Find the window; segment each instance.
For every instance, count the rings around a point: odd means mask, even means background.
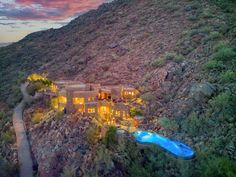
[[[90,97],[89,96],[88,101],[94,101],[94,97]]]
[[[77,112],[82,113],[84,112],[82,108],[79,108],[77,111]]]
[[[120,116],[120,111],[116,111],[115,114],[116,116]]]
[[[105,106],[100,106],[99,108],[99,112],[103,114],[105,114],[110,113],[110,111],[109,107]]]
[[[59,96],[58,98],[58,102],[64,104],[66,104],[67,100],[65,96]]]
[[[123,118],[126,118],[126,113],[127,112],[123,111]]]
[[[77,97],[73,98],[73,104],[75,105],[80,104],[84,104],[84,98],[80,98]]]
[[[95,113],[95,108],[88,108],[88,113]]]

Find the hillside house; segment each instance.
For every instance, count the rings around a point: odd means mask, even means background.
[[[126,120],[130,118],[129,107],[128,103],[133,100],[136,99],[139,93],[135,88],[120,85],[110,86],[103,86],[99,84],[85,84],[80,82],[74,81],[56,81],[55,84],[56,89],[54,89],[54,92],[48,93],[50,95],[52,104],[54,108],[60,111],[64,111],[66,113],[73,113],[77,112],[84,115],[88,115],[99,116],[103,121],[108,122],[117,123],[123,120]]]

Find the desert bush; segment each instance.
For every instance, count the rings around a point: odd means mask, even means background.
[[[31,81],[30,82],[29,87],[28,85],[27,90],[30,95],[34,95],[35,93],[35,92],[49,88],[53,85],[53,82],[51,80],[47,79],[46,75],[44,74],[41,75],[37,74],[32,74],[27,77],[27,80]]]
[[[228,159],[224,157],[218,157],[216,158],[210,158],[207,162],[202,164],[202,166],[200,170],[200,173],[202,177],[232,177],[236,176],[236,164]]]
[[[0,156],[0,176],[3,177],[18,177],[19,170],[17,165],[10,162]]]
[[[166,52],[164,56],[165,59],[167,60],[171,60],[177,62],[175,63],[179,63],[182,62],[185,58],[183,56],[172,52],[173,53],[169,52]]]
[[[117,128],[113,126],[110,126],[108,129],[104,138],[104,142],[107,147],[110,148],[115,144],[116,144],[117,140],[116,138],[116,134]]]
[[[0,132],[2,130],[5,125],[9,120],[9,119],[6,113],[5,112],[1,112],[0,110]]]
[[[141,99],[145,102],[150,102],[155,101],[156,98],[152,92],[147,92],[141,95]]]
[[[224,92],[222,93],[221,93],[215,97],[210,100],[209,102],[211,106],[214,110],[217,110],[217,112],[223,112],[221,111],[225,112],[228,109],[231,104],[232,100],[232,95],[228,92]]]
[[[236,95],[232,94],[231,93],[226,91],[227,92],[223,92],[218,95],[210,100],[209,102],[210,106],[209,112],[211,112],[211,115],[216,118],[222,123],[235,121],[235,117],[236,111],[235,106],[236,108]]]
[[[14,142],[14,138],[15,134],[14,130],[7,130],[7,131],[1,134],[1,141],[5,143],[6,144],[10,144]]]
[[[90,144],[94,144],[95,143],[99,140],[99,136],[101,131],[99,127],[95,125],[94,125],[90,126],[90,127],[87,131],[87,140]]]
[[[184,56],[173,52],[166,52],[163,56],[156,59],[151,62],[150,65],[155,68],[157,68],[165,65],[168,60],[175,61],[173,62],[179,63],[181,62],[186,58],[182,57]]]
[[[94,74],[90,74],[88,77],[88,82],[92,83],[96,81],[96,74],[92,73]]]
[[[164,58],[158,58],[156,59],[149,64],[154,68],[156,68],[164,66],[166,61]]]
[[[228,70],[229,71],[223,72],[221,73],[219,77],[219,79],[220,83],[224,84],[225,83],[231,83],[235,81],[236,79],[236,73],[232,71]]]
[[[203,9],[203,13],[202,11],[201,17],[207,19],[215,17],[214,16],[214,14],[212,14],[211,9],[207,8],[209,9]]]
[[[170,130],[174,130],[178,129],[179,126],[178,125],[176,121],[174,120],[170,120],[172,119],[165,117],[163,117],[158,120],[158,121],[162,128],[163,127],[165,129]]]
[[[221,10],[227,11],[225,12],[235,13],[236,9],[235,11],[236,7],[236,2],[233,0],[210,0],[213,2],[217,5],[223,9]]]
[[[114,164],[112,159],[111,152],[102,145],[98,147],[96,155],[94,159],[94,163],[93,165],[94,169],[92,170],[93,172],[94,173],[90,176],[95,176],[99,174],[101,175],[99,176],[104,176],[108,174],[111,170],[112,169],[114,168]]]
[[[33,124],[37,124],[43,120],[44,114],[45,113],[39,112],[35,112],[34,114],[33,112],[32,118],[32,122]]]
[[[22,95],[20,90],[19,85],[13,85],[11,89],[12,92],[11,93],[8,97],[7,99],[7,103],[10,107],[14,107],[19,101],[20,103],[21,98],[22,100]]]
[[[226,47],[222,47],[213,55],[213,59],[217,60],[218,61],[227,61],[236,60],[236,52],[232,51],[234,50],[230,48],[225,46]]]
[[[136,107],[133,106],[132,108],[131,106],[130,113],[131,116],[137,116],[135,115],[140,116],[142,115],[142,114],[140,109]]]
[[[41,81],[35,81],[33,82],[29,85],[28,84],[27,90],[28,94],[33,95],[35,95],[36,92],[46,87],[44,85]]]
[[[214,41],[219,40],[222,36],[219,32],[215,31],[214,32],[210,32],[209,36],[204,40],[205,42],[210,41]]]
[[[62,177],[76,177],[76,173],[77,167],[67,165],[63,167],[63,171],[61,175],[59,176]]]
[[[190,136],[194,136],[199,135],[205,133],[206,129],[207,126],[208,128],[208,122],[207,118],[200,116],[199,116],[194,112],[190,114],[187,118],[182,121],[181,126],[182,130],[183,130]]]
[[[55,114],[55,119],[61,120],[62,118],[63,120],[64,114],[64,113],[60,111],[56,111]]]
[[[223,62],[214,60],[209,60],[209,61],[202,65],[202,69],[205,70],[214,70],[218,71],[222,70],[225,66],[224,66]]]
[[[228,41],[219,41],[219,42],[215,44],[213,48],[214,50],[214,52],[218,52],[219,50],[223,48],[228,47]]]

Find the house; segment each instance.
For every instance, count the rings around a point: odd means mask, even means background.
[[[128,103],[137,98],[139,92],[134,88],[120,85],[108,86],[103,86],[99,84],[86,84],[76,81],[55,81],[54,91],[57,90],[50,96],[53,107],[59,111],[63,111],[67,113],[76,113],[74,112],[80,113],[84,115],[91,115],[100,117],[102,121],[109,122],[119,122],[123,120],[128,120],[130,117],[130,108]]]

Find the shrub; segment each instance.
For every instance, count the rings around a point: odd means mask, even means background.
[[[87,131],[87,141],[91,144],[93,144],[97,142],[99,138],[100,132],[100,128],[94,125],[90,127]]]
[[[13,107],[22,99],[22,95],[20,89],[18,85],[13,85],[11,89],[11,93],[7,99],[7,102],[9,106]]]
[[[172,130],[174,130],[178,128],[178,125],[175,120],[170,120],[172,119],[165,117],[163,117],[158,120],[160,125],[165,129]]]
[[[231,121],[236,119],[234,118],[236,113],[235,106],[236,108],[236,96],[227,92],[223,92],[209,101],[211,108],[212,113],[213,111],[213,115],[215,118],[219,118],[222,121]]]
[[[223,63],[221,61],[211,60],[206,63],[202,65],[202,69],[205,70],[222,70],[224,67]]]
[[[200,173],[202,177],[232,177],[236,176],[236,164],[228,159],[224,157],[216,157],[218,158],[213,158],[208,160],[207,162],[203,164],[200,170]]]
[[[155,95],[154,96],[152,92],[147,92],[145,93],[142,95],[141,94],[141,99],[145,102],[151,102],[155,101],[156,98]]]
[[[181,55],[175,54],[177,53],[170,52],[166,52],[163,56],[158,58],[158,59],[155,60],[150,63],[152,67],[157,68],[165,65],[165,64],[167,60],[171,60],[177,63],[178,63],[182,62],[185,58]]]
[[[211,106],[216,109],[220,111],[225,110],[230,104],[232,98],[230,93],[226,92],[222,92],[224,93],[220,93],[220,94],[209,101]]]
[[[222,8],[222,10],[227,11],[225,12],[230,12],[232,13],[236,11],[235,8],[236,10],[236,4],[234,0],[212,0],[215,4]]]
[[[18,167],[17,165],[7,161],[0,156],[0,176],[3,177],[17,177],[18,175]]]
[[[222,72],[219,77],[220,84],[221,83],[230,83],[236,80],[236,74],[232,71],[225,71],[227,72]]]
[[[226,47],[222,47],[213,55],[213,59],[220,61],[225,61],[236,60],[236,52],[233,51],[233,49]]]
[[[141,116],[142,114],[140,109],[136,107],[131,107],[130,112],[131,116],[137,116],[135,115]]]
[[[227,47],[227,45],[228,41],[219,41],[216,45],[215,44],[213,48],[215,53],[216,52],[217,52],[221,49]]]
[[[110,127],[109,127],[108,131],[106,133],[104,140],[105,144],[107,147],[111,147],[113,145],[117,142],[116,135],[117,128],[113,126],[112,126]]]
[[[214,41],[220,39],[222,36],[219,32],[215,31],[214,32],[210,32],[209,36],[205,39],[205,42],[210,41]]]
[[[40,122],[44,119],[44,113],[42,109],[39,109],[35,110],[35,111],[32,115],[32,119],[31,119],[33,124],[36,124]]]
[[[55,115],[55,119],[61,120],[62,118],[63,120],[64,115],[65,114],[61,111],[57,111]]]
[[[65,166],[64,166],[62,174],[59,176],[64,177],[76,177],[76,173],[77,167],[67,165]]]
[[[208,120],[204,117],[199,116],[194,112],[192,113],[185,119],[183,121],[181,126],[183,130],[187,132],[190,136],[194,136],[198,135],[202,133],[204,133],[205,129],[206,126],[207,128],[207,122]]]
[[[159,58],[151,62],[151,66],[154,68],[156,68],[164,66],[166,61],[165,60],[164,58]]]
[[[114,165],[114,163],[113,163],[111,155],[108,149],[107,149],[103,146],[102,145],[98,147],[96,157],[94,159],[94,169],[93,171],[97,174],[103,174],[99,176],[107,176],[105,175],[109,173],[109,171],[111,171],[113,169]],[[90,175],[93,176],[97,176],[95,175]]]
[[[1,135],[1,141],[2,141],[7,144],[10,144],[14,142],[14,131],[10,130],[7,131]]]
[[[27,80],[32,81],[46,80],[46,76],[44,75],[42,75],[34,73],[34,74],[29,75],[27,78]]]
[[[181,55],[179,55],[175,53],[171,53],[167,52],[166,54],[165,52],[164,58],[167,60],[171,60],[176,62],[177,63],[178,63],[182,62],[185,58]]]
[[[0,132],[2,129],[9,120],[9,119],[5,112],[0,112]]]

